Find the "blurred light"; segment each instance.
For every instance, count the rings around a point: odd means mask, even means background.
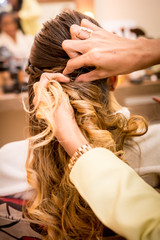
[[[0,6],[3,6],[7,4],[7,1],[5,0],[0,0]]]
[[[92,18],[95,18],[95,13],[94,0],[75,0],[76,6],[76,10],[87,15],[88,16]]]
[[[84,14],[92,18],[95,18],[94,14],[92,12],[88,11],[84,12]]]
[[[121,83],[123,79],[124,78],[120,75],[119,77],[118,75],[118,81],[117,85],[119,86]]]

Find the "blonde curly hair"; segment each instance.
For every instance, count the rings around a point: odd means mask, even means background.
[[[28,204],[27,209],[29,218],[41,225],[46,229],[46,233],[43,238],[49,240],[57,239],[60,240],[72,240],[70,239],[82,240],[97,239],[103,236],[104,226],[98,219],[88,205],[82,198],[71,182],[70,183],[68,164],[70,158],[63,148],[55,138],[55,125],[53,119],[53,115],[61,100],[63,91],[65,92],[73,108],[76,121],[86,139],[95,147],[103,147],[110,150],[121,159],[124,160],[123,153],[124,140],[128,137],[143,135],[147,130],[147,124],[144,118],[140,116],[132,116],[128,120],[121,114],[113,114],[120,107],[113,95],[108,89],[108,80],[104,79],[93,82],[79,83],[74,82],[66,83],[59,83],[53,80],[48,85],[46,89],[39,88],[37,94],[38,104],[34,107],[33,102],[34,95],[33,84],[39,80],[42,72],[62,72],[69,58],[62,48],[62,44],[63,40],[70,38],[69,28],[72,24],[76,24],[80,25],[81,19],[86,18],[98,25],[95,21],[76,11],[65,11],[55,19],[46,23],[40,32],[36,37],[33,45],[27,69],[27,71],[30,76],[29,86],[30,128],[30,142],[28,159],[26,164],[28,181],[35,191],[32,199]],[[69,76],[73,80],[80,74],[88,71],[91,69],[83,68],[77,70]]]

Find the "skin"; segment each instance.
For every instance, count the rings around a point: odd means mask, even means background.
[[[71,59],[68,62],[66,67],[63,72],[64,76],[72,72],[76,69],[80,68],[84,66],[94,66],[96,69],[86,74],[84,74],[79,76],[76,81],[92,81],[98,79],[102,79],[106,77],[129,73],[138,70],[143,69],[156,64],[160,63],[160,39],[153,39],[139,38],[135,40],[131,40],[126,38],[120,37],[115,34],[105,31],[107,30],[102,29],[85,19],[82,19],[81,26],[93,30],[92,35],[88,32],[82,29],[77,25],[72,25],[70,29],[72,40],[65,40],[62,45],[63,48],[67,53]]]
[[[72,25],[70,29],[72,40],[65,40],[62,45],[63,48],[67,53],[71,59],[68,61],[67,65],[62,74],[44,73],[41,77],[35,88],[35,97],[36,95],[36,87],[41,83],[45,88],[50,80],[54,79],[60,82],[70,82],[69,78],[64,76],[83,66],[94,66],[96,69],[88,73],[80,75],[75,81],[91,81],[121,74],[125,74],[160,63],[160,39],[150,39],[140,38],[136,40],[132,40],[120,37],[96,26],[96,25],[83,18],[81,26],[93,30],[92,35],[90,32],[83,30],[77,25]],[[65,94],[63,94],[62,101],[55,113],[54,119],[57,130],[55,134],[58,140],[71,157],[78,148],[87,142],[80,130],[75,120],[72,108]],[[109,80],[113,90],[115,89],[117,82],[117,78],[113,77]],[[36,96],[33,103],[36,104]]]
[[[74,152],[80,147],[83,145],[88,143],[84,136],[79,128],[75,119],[73,108],[71,106],[67,95],[63,92],[61,103],[57,108],[54,114],[53,118],[56,126],[55,135],[57,139],[63,147],[68,154],[69,156],[73,156]],[[70,80],[69,78],[60,73],[43,73],[41,76],[40,81],[35,83],[33,87],[35,96],[33,100],[33,104],[36,105],[37,103],[37,98],[36,94],[38,90],[38,87],[42,87],[47,88],[47,84],[53,79],[60,82],[69,82]],[[109,83],[109,85],[112,90],[112,91],[116,89],[117,83],[117,77],[111,77]]]
[[[55,133],[55,135],[57,139],[64,148],[66,152],[67,152],[69,156],[72,156],[77,149],[81,146],[88,143],[78,126],[74,116],[73,108],[71,106],[68,99],[67,95],[63,92],[61,103],[57,108],[53,116],[56,128]],[[38,89],[39,86],[46,88],[49,81],[54,80],[66,82],[70,80],[69,79],[63,75],[59,73],[43,73],[41,76],[40,81],[34,84],[34,90],[35,96],[33,100],[34,105],[36,105],[37,101],[36,93]]]
[[[70,157],[75,153],[77,149],[83,145],[88,143],[78,126],[74,116],[73,110],[68,100],[68,98],[64,93],[63,95],[61,105],[56,109],[54,117],[56,128],[56,130],[55,135],[60,144],[61,144]],[[63,116],[62,118],[62,114],[63,112]]]
[[[54,74],[42,74],[41,78],[34,89],[36,95],[36,88],[41,84],[46,88],[48,81],[54,79],[61,82],[67,82],[70,80],[63,75],[70,73],[75,69],[86,65],[89,66],[95,66],[95,70],[79,77],[78,77],[77,81],[90,81],[120,74],[128,73],[133,71],[153,65],[160,62],[160,41],[142,39],[134,40],[125,40],[109,33],[105,34],[104,30],[93,29],[91,25],[84,26],[94,30],[91,38],[87,31],[84,32],[76,30],[77,26],[71,26],[71,35],[73,40],[67,40],[63,42],[63,47],[71,58],[68,63],[63,73],[58,75]],[[76,122],[74,117],[73,110],[68,100],[67,96],[63,94],[61,103],[57,108],[53,117],[56,125],[56,136],[58,140],[62,145],[68,154],[72,156],[77,148],[87,143]],[[110,48],[105,46],[107,41],[108,41]],[[36,104],[36,96],[33,102]],[[79,38],[84,40],[79,40],[75,40]],[[83,47],[79,45],[82,43]]]

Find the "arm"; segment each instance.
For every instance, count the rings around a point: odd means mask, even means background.
[[[68,74],[77,69],[84,66],[94,66],[96,69],[84,75],[79,76],[76,81],[92,81],[97,79],[101,79],[107,77],[122,74],[126,74],[131,72],[149,67],[156,64],[160,64],[160,39],[153,39],[139,38],[135,40],[132,40],[120,37],[105,30],[84,19],[80,25],[89,29],[93,30],[92,36],[77,25],[73,25],[70,30],[71,32],[72,40],[65,40],[62,45],[64,49],[71,58],[68,62],[66,67],[63,73]]]
[[[73,110],[70,104],[69,103],[68,98],[64,95],[61,103],[57,109],[56,109],[54,118],[56,127],[56,131],[55,134],[57,139],[63,147],[68,154],[69,156],[73,156],[77,149],[83,145],[88,143],[84,136],[83,135],[76,122],[74,115]],[[63,117],[62,115],[63,112]]]
[[[69,102],[67,95],[63,92],[61,103],[56,110],[53,117],[54,117],[55,127],[56,125],[55,135],[57,139],[61,144],[69,155],[70,156],[72,156],[77,149],[82,145],[86,144],[88,142],[87,141],[83,135],[77,124],[75,119],[73,110]],[[35,83],[34,86],[34,90],[35,96],[33,100],[33,103],[36,107],[38,103],[39,105],[37,96],[38,88],[46,88],[48,83],[52,80],[56,80],[60,82],[69,82],[69,78],[66,77],[59,73],[43,73],[41,76],[40,81]]]
[[[70,179],[81,195],[84,198],[98,218],[108,227],[116,232],[130,240],[159,240],[160,232],[160,195],[139,177],[128,165],[124,163],[111,152],[109,150],[102,148],[94,148],[80,157],[73,168],[70,174]],[[61,103],[56,110],[54,117],[56,128],[55,134],[58,140],[71,157],[78,148],[87,142],[77,125],[74,117],[73,110],[64,95]],[[48,80],[56,79],[60,81],[68,81],[68,79],[61,74],[43,74],[40,81],[36,83],[34,89],[36,94],[37,84],[42,84],[45,88]],[[36,98],[33,103],[36,104]]]
[[[111,152],[109,150],[102,148],[94,148],[80,157],[73,168],[70,174],[70,179],[81,195],[84,198],[98,218],[102,221],[102,223],[117,233],[129,240],[159,240],[160,232],[160,195],[139,177],[134,170],[124,163]],[[56,119],[54,118],[58,131],[56,129],[56,137],[69,155],[72,156],[76,150],[78,148],[87,142],[78,127],[73,114],[70,114],[72,111],[69,106],[65,105],[67,101],[62,102],[62,103],[55,112]]]
[[[160,235],[160,195],[140,178],[130,167],[121,161],[110,151],[102,148],[94,148],[80,157],[71,171],[70,178],[73,183],[81,195],[88,203],[96,215],[103,223],[105,225],[119,234],[130,240],[158,240]]]
[[[117,233],[129,240],[159,240],[160,232],[160,195],[139,177],[134,170],[124,163],[111,152],[109,150],[102,148],[96,148],[89,151],[80,157],[73,168],[70,174],[70,179],[81,195],[84,198],[98,218],[102,221],[102,223]],[[57,110],[55,122],[57,127],[56,135],[61,144],[70,156],[72,156],[75,150],[85,143],[86,145],[86,140],[79,129],[73,115],[69,117],[71,112],[67,106],[69,112],[65,110],[66,106],[62,104]],[[62,112],[67,118],[62,118]],[[63,129],[59,127],[63,125]],[[66,115],[69,113],[68,118]]]
[[[102,221],[102,223],[117,233],[129,240],[159,240],[160,232],[160,195],[139,177],[134,170],[117,158],[113,153],[106,149],[100,148],[96,148],[89,151],[80,157],[73,168],[70,174],[70,179],[83,198],[84,198],[98,218]],[[74,151],[82,145],[86,143],[84,138],[77,125],[74,119],[69,119],[67,119],[67,125],[66,127],[63,121],[63,129],[56,133],[57,137],[60,141],[61,144],[71,157],[73,155]],[[68,137],[71,132],[75,133]]]

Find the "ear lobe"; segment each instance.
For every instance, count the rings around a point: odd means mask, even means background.
[[[116,89],[118,81],[118,77],[117,76],[113,76],[109,78],[109,89],[110,91],[114,91]]]

